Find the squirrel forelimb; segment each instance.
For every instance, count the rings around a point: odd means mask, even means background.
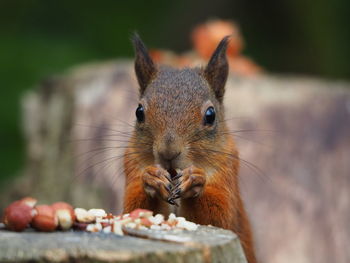
[[[170,204],[178,206],[178,204],[173,200],[180,198],[193,198],[199,196],[203,192],[203,188],[205,184],[206,180],[206,175],[203,169],[197,168],[193,165],[187,168],[182,171],[178,169],[176,176],[172,178],[167,170],[163,169],[160,165],[156,165],[152,166],[147,166],[144,171],[142,177],[143,186],[146,194],[153,198],[158,195],[163,200]]]
[[[180,176],[175,176],[174,179],[178,179],[179,182],[176,184],[172,191],[171,197],[173,201],[174,200],[181,197],[182,198],[193,198],[199,196],[203,191],[204,186],[206,181],[206,175],[203,169],[197,168],[193,165],[189,167],[177,174]]]

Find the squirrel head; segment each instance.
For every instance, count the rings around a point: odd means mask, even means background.
[[[142,161],[146,160],[160,165],[169,171],[186,168],[192,164],[204,168],[208,163],[207,159],[201,156],[208,156],[225,143],[223,132],[225,128],[223,106],[223,100],[228,72],[228,64],[226,56],[226,49],[230,37],[224,37],[218,45],[206,67],[202,68],[192,68],[176,69],[169,67],[159,67],[154,64],[144,44],[138,35],[134,35],[133,40],[136,55],[135,64],[135,70],[139,86],[139,104],[136,110],[136,122],[134,143],[144,150]]]

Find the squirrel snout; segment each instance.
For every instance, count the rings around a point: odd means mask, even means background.
[[[183,157],[185,156],[183,144],[180,138],[173,133],[169,132],[154,144],[154,151],[156,159],[156,161],[160,163],[163,167],[167,169],[170,168],[178,168],[178,166],[182,166],[181,164],[183,163],[184,159]]]
[[[180,147],[173,147],[169,146],[167,147],[161,147],[161,148],[157,150],[157,154],[156,154],[158,161],[165,169],[171,168],[178,168],[178,167],[181,162],[183,154],[182,149],[181,151]]]
[[[170,162],[178,157],[181,153],[181,151],[160,151],[162,152],[158,152],[159,157],[162,161],[169,162]]]

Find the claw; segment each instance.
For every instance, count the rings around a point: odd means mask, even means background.
[[[175,189],[179,187],[181,184],[181,182],[178,182],[174,187]]]
[[[167,201],[168,203],[174,205],[175,203],[173,199],[169,197]]]
[[[182,196],[179,194],[176,195],[171,198],[174,200],[180,198]]]
[[[181,173],[183,172],[179,172],[178,174],[177,172],[177,175],[173,177],[173,180],[176,180],[180,178],[180,176],[181,178],[183,174]]]
[[[176,199],[180,197],[180,195],[181,189],[174,189],[174,191],[170,194],[169,199]]]
[[[167,199],[167,202],[172,205],[174,205],[178,207],[179,206],[177,202],[174,201],[174,198],[170,197]]]
[[[178,195],[181,191],[182,190],[178,188],[174,188],[171,194],[171,196],[173,196]]]
[[[170,175],[166,174],[165,176],[167,180],[171,183],[172,183],[172,180]]]
[[[168,185],[165,187],[169,194],[171,194],[173,189],[172,186],[173,185]]]

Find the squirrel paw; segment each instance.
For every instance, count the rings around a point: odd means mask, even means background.
[[[168,201],[169,196],[171,193],[172,187],[172,183],[170,175],[166,170],[157,165],[153,166],[149,166],[145,168],[145,171],[142,177],[143,185],[145,191],[149,196],[153,197],[160,196],[162,200]]]
[[[185,169],[178,175],[178,179],[179,181],[177,185],[175,185],[173,189],[169,198],[170,200],[174,200],[181,197],[182,198],[193,198],[199,196],[202,192],[206,181],[206,177],[205,173],[203,169],[197,168],[192,165],[192,166],[189,167]]]

